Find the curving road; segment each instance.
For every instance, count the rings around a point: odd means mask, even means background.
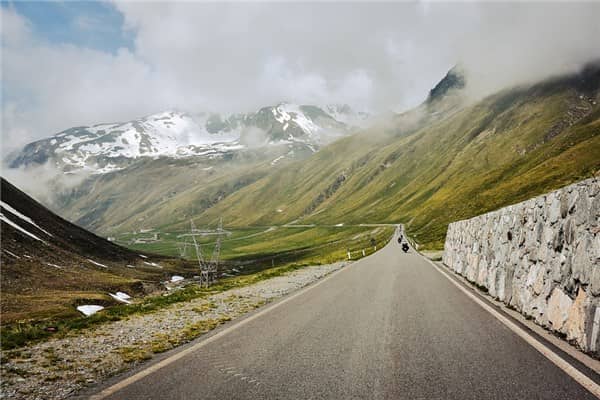
[[[394,239],[383,249],[373,255],[351,265],[307,290],[260,314],[250,318],[237,328],[209,339],[203,347],[179,357],[168,364],[128,384],[122,383],[93,398],[127,399],[458,399],[594,399],[593,395],[467,296],[413,250],[405,255]]]

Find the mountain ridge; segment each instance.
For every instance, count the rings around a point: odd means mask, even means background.
[[[327,110],[346,122],[340,121],[321,108],[316,106],[281,103],[274,106],[263,107],[256,112],[225,115],[214,113],[199,113],[193,114],[177,111],[167,111],[120,123],[107,123],[69,128],[50,137],[26,144],[21,151],[14,153],[9,163],[10,169],[42,164],[49,162],[65,173],[83,172],[102,174],[120,170],[143,157],[168,157],[172,158],[203,157],[210,159],[228,157],[237,152],[253,148],[286,145],[290,148],[304,147],[314,152],[319,147],[349,133],[354,128],[348,121],[367,118],[366,114],[356,113],[348,106],[328,106]]]

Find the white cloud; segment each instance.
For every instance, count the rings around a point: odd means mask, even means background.
[[[120,49],[116,55],[69,45],[53,45],[33,36],[24,19],[9,9],[3,9],[2,21],[9,21],[10,30],[2,30],[3,50],[2,66],[3,78],[2,126],[3,150],[8,150],[13,146],[51,134],[67,127],[84,123],[100,122],[104,120],[125,119],[138,114],[167,107],[172,102],[167,98],[155,99],[156,89],[160,86],[150,67],[126,49]]]
[[[508,4],[486,3],[263,3],[119,2],[113,4],[125,17],[125,28],[134,33],[134,50],[122,49],[114,54],[68,45],[51,43],[35,35],[26,20],[9,7],[2,7],[2,126],[3,154],[10,148],[76,125],[124,120],[170,108],[192,111],[217,110],[236,111],[249,110],[283,100],[309,103],[346,102],[358,109],[379,110],[412,106],[424,99],[429,89],[451,66],[460,61],[471,73],[471,85],[479,93],[486,93],[504,86],[574,70],[587,60],[600,57],[596,38],[600,36],[600,3],[512,3]],[[94,30],[92,18],[73,22]]]

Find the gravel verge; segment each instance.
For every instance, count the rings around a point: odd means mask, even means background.
[[[104,324],[63,338],[50,340],[19,349],[2,352],[0,397],[4,399],[43,399],[54,400],[70,398],[85,387],[101,382],[109,377],[127,370],[151,358],[155,354],[163,352],[198,337],[225,322],[236,318],[262,305],[310,284],[343,267],[346,263],[331,264],[306,267],[275,278],[187,302],[177,303],[152,313],[131,316],[123,320]]]

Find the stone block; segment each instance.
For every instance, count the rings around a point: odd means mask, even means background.
[[[569,207],[568,194],[564,193],[562,194],[560,201],[560,214],[563,219],[567,216],[569,211]]]
[[[586,322],[586,309],[587,295],[585,291],[580,287],[576,298],[569,310],[567,320],[565,324],[565,328],[567,336],[567,340],[574,340],[580,347],[585,348],[586,346],[586,332],[585,328]]]
[[[575,207],[575,211],[573,215],[573,218],[576,225],[579,226],[587,222],[588,220],[589,210],[591,205],[587,194],[583,192],[584,193],[579,193],[576,203]]]
[[[594,226],[600,224],[600,196],[595,196],[590,202],[589,212],[588,217],[588,222],[587,222],[590,226]]]
[[[548,206],[548,221],[550,224],[554,224],[558,221],[561,216],[561,203],[560,199],[555,192],[548,197],[552,200]]]
[[[572,278],[589,285],[592,265],[592,254],[595,252],[592,248],[592,240],[588,232],[583,232],[583,234],[576,246],[573,254],[572,267]]]
[[[567,245],[571,245],[574,243],[575,239],[575,234],[576,228],[574,223],[572,219],[571,218],[567,218],[564,223],[564,228],[563,226],[564,234],[564,238],[565,242]]]
[[[552,329],[564,333],[564,327],[569,315],[569,312],[573,302],[570,297],[557,287],[555,287],[548,302],[547,314],[549,323],[551,324]]]

